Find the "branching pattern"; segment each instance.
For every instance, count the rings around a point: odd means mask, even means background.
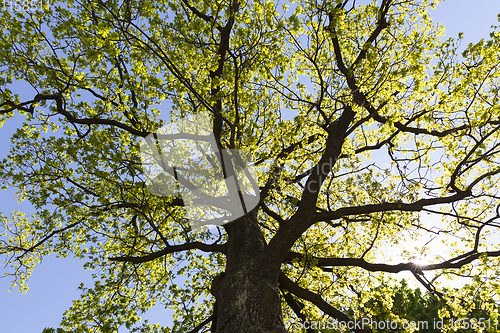
[[[74,255],[101,272],[93,288],[82,287],[82,296],[65,315],[61,326],[83,332],[107,332],[123,326],[143,332],[289,332],[294,320],[324,320],[325,316],[345,323],[374,315],[368,305],[369,291],[391,281],[395,273],[408,272],[445,306],[447,318],[464,318],[472,305],[496,318],[492,304],[478,304],[476,297],[494,298],[500,291],[495,280],[500,272],[498,233],[500,213],[499,179],[500,131],[499,83],[500,33],[493,31],[490,38],[468,46],[459,58],[457,40],[439,41],[440,27],[432,23],[428,15],[432,2],[383,0],[364,6],[353,1],[295,1],[293,10],[274,2],[181,0],[177,1],[98,1],[77,0],[67,4],[55,2],[48,10],[14,14],[3,8],[1,23],[6,27],[0,37],[0,122],[5,122],[17,112],[27,117],[23,127],[12,137],[13,149],[0,164],[1,184],[16,188],[19,200],[28,200],[37,211],[31,217],[19,212],[0,217],[0,255],[4,256],[15,284],[22,288],[36,263],[46,254]],[[140,141],[163,126],[166,113],[172,120],[209,111],[218,149],[244,149],[253,153],[261,195],[257,208],[227,225],[196,233],[191,230],[182,197],[152,195],[147,190],[140,155]],[[140,321],[140,315],[159,302],[176,311],[169,331]],[[425,263],[415,262],[415,249],[402,250],[404,240],[419,238],[428,240],[418,251],[436,255]],[[452,292],[439,284],[453,276],[462,276],[466,287]],[[21,80],[32,88],[29,98],[14,83]],[[441,239],[447,244],[447,253],[437,244]],[[181,284],[187,273],[188,287]]]

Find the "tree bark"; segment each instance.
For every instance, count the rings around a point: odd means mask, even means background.
[[[216,309],[214,310],[217,314],[215,333],[249,332],[256,333],[286,333],[282,315],[281,301],[277,285],[278,281],[280,265],[271,261],[265,252],[265,242],[257,222],[257,216],[256,211],[225,226],[228,235],[226,263],[226,270],[213,280],[211,291],[216,299]]]

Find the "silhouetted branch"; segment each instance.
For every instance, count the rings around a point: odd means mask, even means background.
[[[206,252],[218,252],[225,253],[226,247],[224,244],[206,244],[199,242],[192,242],[179,245],[170,246],[162,250],[149,254],[145,256],[137,257],[130,256],[114,257],[108,259],[112,261],[123,262],[129,262],[137,264],[146,262],[151,261],[158,258],[168,254],[189,250],[196,249]]]

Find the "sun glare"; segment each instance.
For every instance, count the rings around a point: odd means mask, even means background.
[[[419,266],[424,266],[430,263],[427,257],[425,256],[417,256],[413,258],[412,258],[411,262],[416,265]]]

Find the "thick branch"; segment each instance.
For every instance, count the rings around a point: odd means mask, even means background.
[[[490,251],[482,252],[470,251],[470,252],[442,262],[441,263],[425,265],[417,265],[413,263],[401,263],[393,265],[380,263],[371,263],[361,258],[321,258],[308,256],[308,259],[315,262],[315,265],[319,267],[344,267],[348,266],[353,267],[359,267],[372,272],[379,272],[398,273],[404,271],[409,271],[417,273],[424,271],[428,271],[444,269],[458,269],[484,256],[489,257],[500,257],[500,251]],[[296,258],[301,259],[305,259],[302,254],[294,252],[289,252],[286,257],[286,261],[291,261]]]
[[[311,210],[315,206],[322,185],[327,176],[331,171],[340,154],[341,154],[343,144],[346,138],[346,133],[350,124],[355,117],[355,113],[350,106],[345,105],[342,115],[335,121],[331,123],[329,127],[325,150],[318,164],[313,169],[305,184],[299,209]]]
[[[287,292],[284,292],[284,298],[286,302],[294,312],[301,321],[303,322],[307,321],[307,319],[304,314],[300,313],[303,307],[303,305],[298,303],[293,296],[293,295]],[[309,328],[306,329],[307,333],[314,333],[317,331],[316,330],[309,327]]]
[[[87,118],[81,119],[75,117],[70,113],[64,109],[62,96],[59,94],[53,94],[49,95],[45,94],[37,94],[33,100],[19,104],[16,104],[12,102],[8,105],[12,105],[11,111],[17,109],[33,113],[34,109],[34,105],[42,101],[47,100],[52,100],[56,101],[56,106],[57,112],[65,117],[69,122],[74,124],[93,125],[109,125],[114,126],[127,131],[132,134],[138,136],[142,137],[146,137],[150,133],[145,131],[140,131],[132,127],[112,119]],[[30,107],[26,109],[25,105],[28,105],[29,103]]]
[[[353,323],[349,325],[354,327],[354,320],[342,312],[328,304],[321,296],[308,290],[301,287],[297,284],[291,280],[282,272],[279,277],[279,282],[282,287],[297,296],[312,303],[318,307],[322,311],[326,314],[340,321],[347,323]],[[354,329],[355,332],[366,333],[371,332],[370,330],[358,329]]]
[[[411,203],[387,203],[375,204],[351,207],[343,207],[331,212],[317,213],[314,219],[315,221],[330,220],[334,220],[346,216],[368,214],[387,211],[411,211],[416,212],[421,210],[427,206],[439,204],[445,204],[455,202],[463,199],[471,195],[472,188],[470,188],[465,191],[462,191],[451,196],[426,199],[421,199]]]
[[[219,252],[224,253],[226,252],[226,248],[225,244],[220,245],[218,244],[206,244],[199,242],[195,242],[191,243],[188,243],[177,245],[170,246],[162,250],[140,257],[127,256],[117,257],[112,257],[108,259],[112,261],[123,262],[130,262],[136,264],[147,262],[172,253],[195,249],[201,250],[205,252]]]
[[[205,14],[201,12],[196,8],[193,6],[189,4],[187,0],[182,0],[182,1],[188,9],[198,17],[202,19],[208,23],[213,24],[215,23],[215,19],[211,16]],[[221,28],[218,26],[217,24],[217,28]]]

